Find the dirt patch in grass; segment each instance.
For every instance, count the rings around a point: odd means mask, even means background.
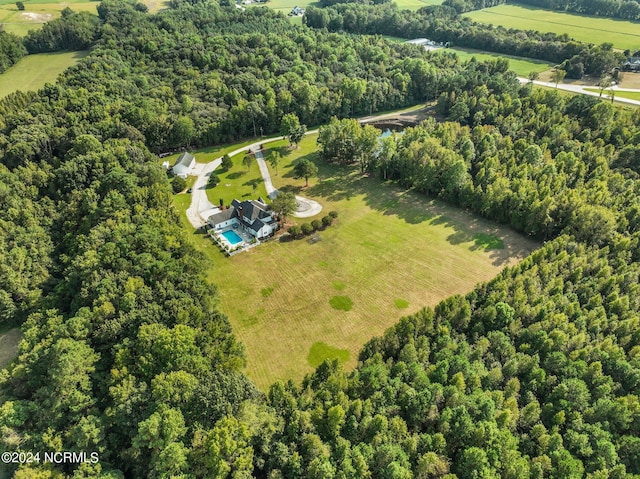
[[[307,357],[307,361],[311,367],[315,368],[320,365],[323,361],[337,359],[340,363],[344,363],[348,361],[350,357],[350,354],[348,350],[333,347],[323,342],[316,342],[311,347]]]
[[[6,368],[17,355],[19,343],[22,337],[20,329],[16,327],[5,332],[0,335],[0,369]]]
[[[350,311],[353,306],[353,301],[349,297],[345,296],[334,296],[328,301],[333,309],[345,311]]]

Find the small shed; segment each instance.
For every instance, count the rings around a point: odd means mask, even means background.
[[[173,167],[172,170],[175,175],[180,177],[185,178],[189,175],[196,162],[194,156],[187,152],[180,155]]]

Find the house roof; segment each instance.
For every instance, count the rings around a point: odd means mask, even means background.
[[[246,200],[241,202],[234,198],[229,208],[213,215],[208,218],[209,222],[215,224],[221,223],[235,217],[240,217],[239,212],[242,209],[242,221],[247,225],[251,225],[252,229],[255,223],[260,222],[260,224],[255,231],[258,231],[265,223],[263,220],[270,217],[271,213],[266,210],[267,206],[265,203],[257,200]]]
[[[215,224],[221,223],[230,219],[237,215],[236,209],[232,208],[228,208],[210,216],[208,220],[210,223]]]
[[[179,166],[190,167],[192,163],[195,159],[194,156],[187,152],[185,152],[179,156],[175,164],[174,163],[174,167]]]
[[[256,219],[250,227],[253,231],[257,232],[266,224],[259,219]]]

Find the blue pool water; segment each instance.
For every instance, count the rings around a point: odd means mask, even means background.
[[[243,241],[241,237],[234,231],[233,230],[229,230],[222,233],[222,234],[229,242],[232,246],[233,246]]]

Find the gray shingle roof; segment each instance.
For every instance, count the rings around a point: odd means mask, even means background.
[[[208,219],[209,223],[214,225],[228,220],[232,218],[238,214],[234,208],[229,208],[212,215]]]
[[[179,166],[190,167],[191,164],[194,159],[194,156],[187,152],[184,152],[183,154],[179,156],[174,166]]]

